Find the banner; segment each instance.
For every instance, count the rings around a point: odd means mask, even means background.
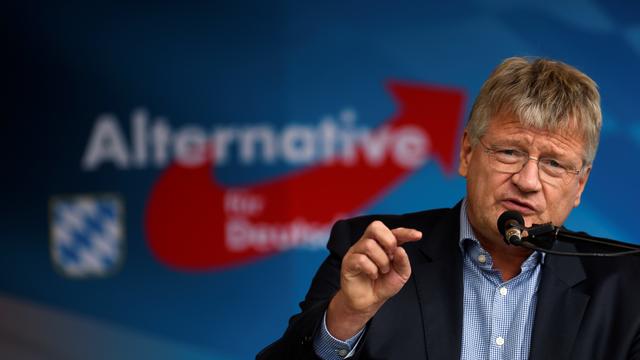
[[[569,216],[568,228],[639,244],[633,233],[636,163],[640,134],[635,95],[640,78],[640,36],[633,6],[594,1],[545,7],[536,2],[454,3],[396,2],[392,4],[260,2],[190,4],[166,1],[129,4],[98,3],[12,4],[2,16],[9,34],[5,55],[8,93],[2,125],[3,176],[0,263],[0,358],[129,359],[248,359],[282,334],[327,252],[325,246],[332,223],[342,218],[373,213],[401,213],[455,205],[465,194],[465,181],[457,173],[460,137],[473,100],[490,71],[506,57],[527,55],[554,58],[576,66],[600,84],[604,122],[601,143],[581,205]]]

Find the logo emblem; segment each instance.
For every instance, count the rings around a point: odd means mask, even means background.
[[[145,213],[145,227],[148,243],[152,251],[161,262],[175,269],[191,271],[203,271],[223,268],[248,262],[296,247],[308,245],[326,237],[330,227],[338,218],[354,214],[403,180],[424,163],[436,158],[446,174],[454,169],[456,141],[461,117],[464,111],[464,93],[460,90],[390,81],[387,88],[397,104],[398,111],[378,128],[360,140],[349,155],[339,158],[328,156],[314,164],[271,180],[239,187],[229,187],[217,181],[213,173],[213,159],[199,166],[186,166],[177,162],[166,168],[153,186]]]
[[[104,277],[115,273],[120,267],[124,259],[124,246],[123,205],[121,199],[114,195],[77,195],[73,196],[55,197],[51,199],[49,208],[50,226],[50,253],[55,268],[64,276],[74,278]]]

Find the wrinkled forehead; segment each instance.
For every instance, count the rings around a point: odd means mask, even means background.
[[[560,146],[569,151],[569,149],[584,160],[586,160],[586,144],[587,134],[584,128],[575,117],[570,117],[561,121],[539,121],[535,119],[521,117],[508,113],[503,113],[499,115],[491,117],[485,130],[485,135],[488,131],[497,134],[509,132],[514,136],[520,132],[535,135],[539,138],[544,137],[549,138],[550,141],[567,146]]]
[[[522,111],[513,111],[507,108],[493,113],[489,116],[488,123],[489,126],[497,122],[500,127],[500,123],[509,122],[514,122],[518,123],[524,127],[537,130],[548,131],[548,132],[585,138],[588,131],[589,124],[588,124],[572,114],[568,114],[560,116],[554,116],[550,114],[545,114],[534,109],[522,109]]]
[[[587,131],[583,125],[573,116],[568,116],[567,118],[553,121],[541,121],[534,119],[523,117],[516,117],[517,121],[523,128],[546,132],[566,137],[569,137],[584,141],[586,138]]]

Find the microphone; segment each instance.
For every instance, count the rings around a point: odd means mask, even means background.
[[[524,228],[524,220],[521,214],[515,211],[504,211],[500,216],[497,221],[497,225],[499,233],[503,235],[505,242],[510,245],[522,245],[522,231]]]
[[[555,255],[570,256],[610,257],[640,254],[640,245],[632,244],[619,241],[591,236],[585,233],[578,233],[569,231],[563,228],[552,225],[552,223],[540,224],[534,224],[528,228],[524,226],[524,220],[521,214],[516,211],[504,211],[498,219],[497,224],[499,233],[503,235],[505,242],[510,245],[522,246],[533,250]],[[596,244],[598,247],[592,250],[585,251],[566,251],[553,249],[555,241],[560,241],[573,243]],[[605,252],[601,252],[600,248],[606,248],[623,249],[618,251]],[[527,235],[523,239],[522,232],[526,230]]]

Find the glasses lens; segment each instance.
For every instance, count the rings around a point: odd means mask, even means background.
[[[539,177],[541,181],[552,184],[566,184],[573,177],[574,173],[567,170],[567,167],[555,160],[546,158],[538,159],[531,157],[526,153],[513,149],[492,148],[481,142],[490,160],[490,164],[493,169],[498,172],[514,174],[520,172],[529,160],[533,160],[537,162]]]
[[[491,165],[493,169],[500,172],[509,173],[517,173],[522,169],[524,162],[516,156],[502,154],[498,152],[488,153],[491,160]]]
[[[552,177],[561,177],[567,173],[566,168],[551,160],[544,159],[539,161],[539,166],[542,171]]]
[[[499,172],[513,174],[520,172],[525,165],[530,159],[526,154],[515,152],[506,152],[498,150],[490,150],[486,152],[489,155],[491,168]],[[565,168],[553,160],[542,159],[537,163],[540,180],[546,183],[554,185],[566,184],[572,175],[567,172]]]
[[[540,180],[549,184],[556,185],[563,185],[567,184],[570,180],[573,175],[564,171],[560,173],[556,170],[551,170],[547,169],[543,166],[538,165],[540,166],[539,171]]]

